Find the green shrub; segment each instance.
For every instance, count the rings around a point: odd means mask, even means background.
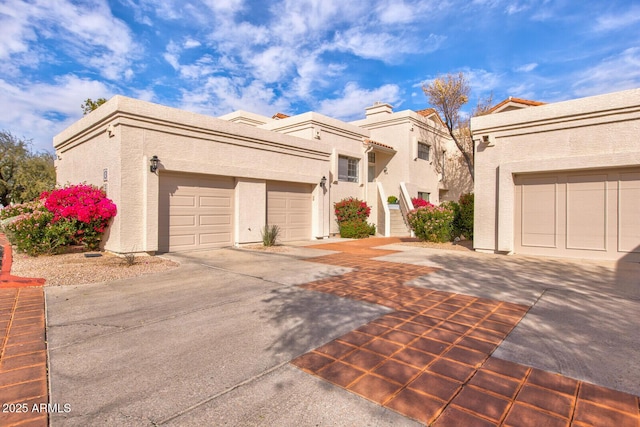
[[[376,231],[375,225],[367,223],[366,221],[348,221],[340,224],[340,236],[344,238],[365,238],[371,235],[374,235]]]
[[[398,198],[395,196],[389,196],[387,200],[388,204],[397,204],[398,202]]]
[[[451,240],[452,234],[454,214],[452,209],[447,206],[437,206],[429,205],[412,210],[407,214],[407,218],[410,225],[415,234],[420,240],[432,242],[446,242]]]
[[[43,207],[41,210],[37,210],[19,216],[5,227],[9,238],[18,251],[27,253],[32,256],[43,254],[54,254],[60,251],[62,247],[66,246],[72,243],[75,230],[74,226],[68,222],[61,221],[54,223],[51,222],[54,215]]]
[[[261,233],[263,244],[265,246],[273,246],[275,245],[280,232],[279,226],[275,225],[265,225]]]
[[[23,214],[31,213],[38,209],[42,209],[43,203],[39,200],[38,200],[25,203],[12,205],[0,209],[0,220],[4,220],[16,217]]]
[[[367,203],[356,198],[350,197],[334,203],[334,207],[337,221],[339,224],[343,222],[360,220],[361,221],[366,221],[370,214],[371,208],[367,206]]]
[[[371,210],[367,203],[356,198],[350,197],[334,203],[334,210],[339,227],[341,237],[348,238],[364,238],[369,236],[375,234],[375,225],[370,224],[366,221],[370,214]]]
[[[81,184],[69,186],[44,193],[40,196],[40,200],[19,205],[10,206],[0,211],[0,221],[9,239],[18,251],[25,252],[33,256],[40,254],[51,254],[59,252],[62,247],[74,244],[81,244],[92,251],[98,249],[102,236],[109,221],[116,213],[116,208],[112,201],[106,197],[104,191],[96,187]]]
[[[459,211],[454,221],[454,224],[459,233],[458,235],[464,235],[466,239],[473,240],[474,218],[474,193],[469,193],[461,196],[458,203],[459,205]]]

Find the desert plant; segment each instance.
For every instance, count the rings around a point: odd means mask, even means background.
[[[128,267],[135,265],[136,261],[136,257],[134,253],[132,252],[128,253],[123,254],[123,263]]]
[[[432,242],[446,242],[451,240],[452,236],[452,225],[454,217],[453,211],[448,206],[439,206],[429,205],[412,210],[407,214],[407,218],[410,225],[416,236],[421,240]]]
[[[276,245],[276,242],[280,233],[280,229],[278,225],[265,225],[261,233],[263,244],[264,246],[268,247]]]

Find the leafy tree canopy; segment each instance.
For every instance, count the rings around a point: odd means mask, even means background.
[[[84,115],[86,115],[91,112],[95,110],[107,101],[105,98],[99,98],[95,101],[94,102],[91,98],[87,98],[81,106]]]
[[[31,141],[18,138],[7,131],[0,131],[0,205],[6,206],[12,203],[20,203],[34,199],[43,191],[48,191],[55,187],[56,177],[54,163],[54,155],[46,152],[40,153],[31,152]]]

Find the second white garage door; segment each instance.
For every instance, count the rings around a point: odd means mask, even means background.
[[[280,229],[279,241],[307,240],[311,238],[311,224],[312,200],[311,196],[312,186],[308,184],[304,184],[283,182],[267,182],[267,225],[278,225]]]
[[[160,176],[159,225],[159,252],[171,252],[222,247],[233,245],[233,203],[235,182],[233,178],[202,175],[174,174],[164,173]]]
[[[515,178],[516,205],[515,210],[515,252],[523,254],[562,256],[616,260],[623,258],[629,261],[640,262],[640,168],[520,175]]]

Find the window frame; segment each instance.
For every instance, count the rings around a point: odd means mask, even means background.
[[[343,155],[338,155],[338,181],[344,182],[348,182],[359,183],[359,163],[360,159],[354,157]],[[346,172],[343,168],[346,163]]]
[[[429,144],[422,142],[418,142],[417,145],[417,158],[420,159],[427,161],[430,161],[430,155],[431,147]],[[422,157],[421,154],[425,155],[425,157]],[[421,147],[425,147],[422,149],[421,151]]]

